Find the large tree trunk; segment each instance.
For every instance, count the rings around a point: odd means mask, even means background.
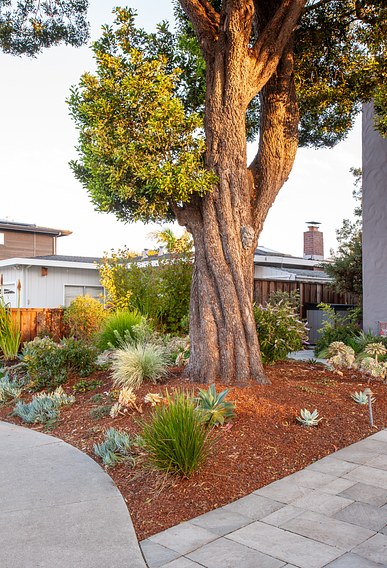
[[[206,59],[206,103],[205,107],[206,165],[218,176],[218,183],[211,192],[187,207],[177,211],[177,218],[193,235],[195,247],[195,262],[191,295],[190,322],[191,354],[187,372],[191,380],[210,384],[218,380],[227,384],[245,385],[251,380],[263,383],[269,382],[264,374],[253,313],[253,289],[254,253],[263,222],[279,190],[291,170],[297,146],[298,116],[293,77],[292,30],[306,0],[279,0],[253,16],[258,2],[233,0],[223,2],[220,19],[206,0],[180,0],[194,25]],[[247,169],[245,116],[248,104],[257,92],[261,92],[261,128],[259,150],[251,166]],[[255,16],[258,38],[250,49],[252,20]]]

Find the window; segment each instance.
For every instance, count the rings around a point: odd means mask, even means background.
[[[102,302],[104,295],[104,288],[101,286],[90,286],[68,285],[64,285],[64,303],[65,307],[69,306],[72,300],[79,296],[88,295]]]
[[[5,244],[4,239],[4,233],[1,233],[0,231],[0,245],[4,245]]]

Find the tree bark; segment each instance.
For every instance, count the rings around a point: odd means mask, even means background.
[[[209,8],[206,0],[181,0],[181,4],[197,28],[206,62],[206,103],[205,107],[206,165],[218,176],[218,183],[213,191],[185,208],[177,209],[177,218],[193,235],[195,247],[195,261],[191,293],[190,322],[191,353],[187,373],[192,381],[211,383],[217,380],[227,384],[246,385],[251,379],[260,383],[269,382],[264,373],[253,312],[254,254],[260,232],[268,211],[292,167],[297,145],[298,115],[294,89],[291,34],[293,25],[301,11],[303,0],[284,0],[273,3],[272,12],[261,25],[265,26],[261,37],[270,39],[270,50],[263,40],[249,48],[254,11],[258,1],[225,0],[222,5],[217,33],[213,32],[215,19],[211,18],[210,32],[206,35],[206,26],[199,20],[203,7]],[[251,166],[247,169],[245,116],[248,103],[261,90],[261,130],[258,154]],[[280,24],[282,32],[278,34],[278,44],[273,43],[273,35]],[[265,61],[260,67],[254,60],[257,54]]]

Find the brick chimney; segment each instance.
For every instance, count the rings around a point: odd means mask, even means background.
[[[319,227],[320,223],[311,221],[307,222],[308,230],[304,232],[304,253],[303,255],[304,259],[317,260],[324,260],[324,254],[323,233],[319,231]]]

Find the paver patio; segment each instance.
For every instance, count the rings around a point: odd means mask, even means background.
[[[149,568],[323,568],[373,568],[387,566],[387,429],[316,462],[301,471],[268,485],[235,502],[159,533],[140,543]]]

